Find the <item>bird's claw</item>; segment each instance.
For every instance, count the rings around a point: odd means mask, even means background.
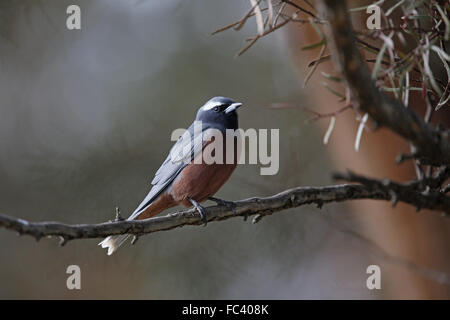
[[[206,215],[205,209],[197,202],[193,199],[192,198],[188,198],[189,200],[196,209],[200,216],[201,220],[202,221],[204,222],[204,226],[206,226],[208,221]]]
[[[207,221],[208,221],[206,217],[206,214],[203,207],[201,206],[196,207],[197,210],[203,223],[204,223],[204,227],[205,226],[207,225]]]

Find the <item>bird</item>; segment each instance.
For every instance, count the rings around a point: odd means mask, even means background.
[[[233,140],[234,156],[233,161],[225,161],[226,153],[230,151],[226,143],[223,143],[223,161],[208,164],[204,161],[197,160],[204,155],[205,147],[216,140],[209,137],[210,133],[218,132],[224,136],[228,129],[234,130],[238,129],[238,120],[237,109],[244,104],[227,97],[218,96],[210,99],[198,109],[195,120],[180,138],[173,145],[166,159],[156,172],[151,183],[152,187],[147,195],[127,220],[140,220],[147,219],[177,205],[188,207],[195,207],[206,226],[207,220],[204,207],[199,204],[208,199],[222,205],[230,206],[232,203],[213,196],[231,176],[237,165],[239,147],[236,139]],[[107,249],[107,255],[113,254],[127,239],[130,234],[109,236],[99,243],[101,247]],[[201,123],[201,135],[195,134],[196,124]],[[239,134],[235,136],[239,140]]]

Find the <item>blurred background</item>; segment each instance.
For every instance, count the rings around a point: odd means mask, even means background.
[[[248,23],[240,32],[228,31],[211,37],[211,32],[240,19],[250,8],[249,1],[113,0],[78,1],[44,0],[37,1],[3,0],[0,7],[0,212],[32,221],[53,220],[69,223],[97,223],[113,219],[115,207],[120,206],[123,216],[134,210],[149,190],[153,175],[166,156],[172,144],[170,137],[172,129],[189,127],[198,108],[211,97],[218,95],[228,96],[246,104],[240,111],[240,128],[280,128],[280,172],[273,176],[259,176],[259,165],[241,165],[216,196],[234,201],[255,196],[267,196],[295,186],[318,186],[332,183],[330,173],[334,170],[366,164],[361,173],[370,172],[370,145],[365,135],[359,154],[352,149],[357,123],[338,124],[328,146],[322,145],[322,136],[328,124],[304,123],[311,116],[297,109],[270,109],[272,103],[291,102],[313,109],[320,105],[329,107],[335,100],[334,95],[313,88],[302,89],[303,73],[309,61],[293,43],[301,42],[308,29],[287,28],[262,39],[241,57],[234,56],[256,32],[256,24]],[[110,258],[97,244],[100,239],[71,241],[64,247],[58,247],[58,239],[43,239],[39,242],[28,236],[19,237],[11,231],[0,230],[0,298],[46,299],[50,298],[189,299],[413,298],[422,297],[449,298],[449,286],[429,278],[429,271],[441,274],[450,271],[448,249],[433,246],[432,261],[427,246],[411,248],[400,244],[432,234],[440,243],[439,232],[446,234],[450,223],[432,215],[434,229],[402,230],[388,220],[390,204],[371,204],[367,201],[350,204],[331,204],[319,209],[314,206],[305,206],[275,214],[254,225],[239,218],[210,224],[206,227],[188,227],[142,236],[134,247],[128,243]],[[66,7],[74,3],[81,7],[82,30],[66,30]],[[380,265],[382,272],[382,290],[368,290],[366,268],[372,264]],[[74,264],[81,267],[81,290],[68,290],[66,268]],[[377,163],[380,168],[388,167],[396,156]],[[355,161],[347,163],[342,151]],[[405,226],[397,215],[397,223]]]

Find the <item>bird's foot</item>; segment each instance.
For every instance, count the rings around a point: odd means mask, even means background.
[[[208,197],[208,199],[214,202],[218,205],[227,207],[227,208],[233,212],[233,214],[237,214],[236,209],[236,205],[234,202],[230,201],[228,201],[221,199],[213,197]],[[246,217],[244,217],[245,219],[246,221]]]
[[[198,203],[198,202],[191,198],[188,198],[192,205],[195,207],[199,214],[201,219],[204,223],[204,226],[208,225],[207,224],[207,219],[206,215],[205,208]]]

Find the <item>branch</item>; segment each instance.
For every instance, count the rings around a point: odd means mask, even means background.
[[[450,198],[438,191],[430,191],[424,194],[416,184],[383,183],[379,181],[360,177],[353,174],[340,175],[339,178],[357,182],[361,184],[347,184],[319,187],[299,187],[287,190],[272,196],[260,198],[256,197],[234,202],[229,205],[212,206],[205,208],[208,221],[219,221],[237,217],[245,217],[255,215],[253,222],[258,222],[261,218],[286,209],[293,208],[308,204],[316,204],[319,208],[326,203],[350,200],[366,199],[402,201],[416,207],[437,210],[450,214]],[[202,225],[203,223],[195,209],[187,210],[145,220],[135,221],[119,220],[97,224],[80,224],[72,225],[55,222],[31,222],[5,215],[0,214],[0,227],[15,231],[20,235],[25,234],[33,236],[38,240],[43,237],[60,236],[62,246],[68,241],[74,239],[102,238],[110,235],[129,234],[137,236],[154,232],[168,230],[188,225]]]
[[[361,110],[368,113],[377,124],[386,127],[411,142],[417,149],[418,156],[422,163],[435,165],[450,164],[450,139],[448,131],[440,131],[424,121],[410,109],[405,107],[400,101],[380,92],[372,79],[368,68],[361,58],[349,16],[345,1],[321,0],[320,4],[329,22],[329,31],[331,35],[333,56],[337,67],[344,77],[351,91]]]
[[[297,4],[291,1],[287,0],[281,0],[282,3],[285,3],[290,5],[294,7],[300,11],[305,13],[316,19],[318,19],[317,16],[312,13],[312,12],[307,10],[303,8]]]
[[[417,211],[423,208],[442,211],[447,217],[450,213],[450,197],[446,196],[440,189],[440,185],[448,178],[450,173],[447,168],[443,168],[432,178],[428,178],[418,181],[413,181],[403,184],[402,184],[386,179],[381,180],[373,179],[358,175],[349,171],[345,174],[336,173],[333,177],[337,180],[343,180],[349,182],[359,183],[374,190],[382,190],[390,195],[393,206],[400,202],[408,203],[416,207]]]

